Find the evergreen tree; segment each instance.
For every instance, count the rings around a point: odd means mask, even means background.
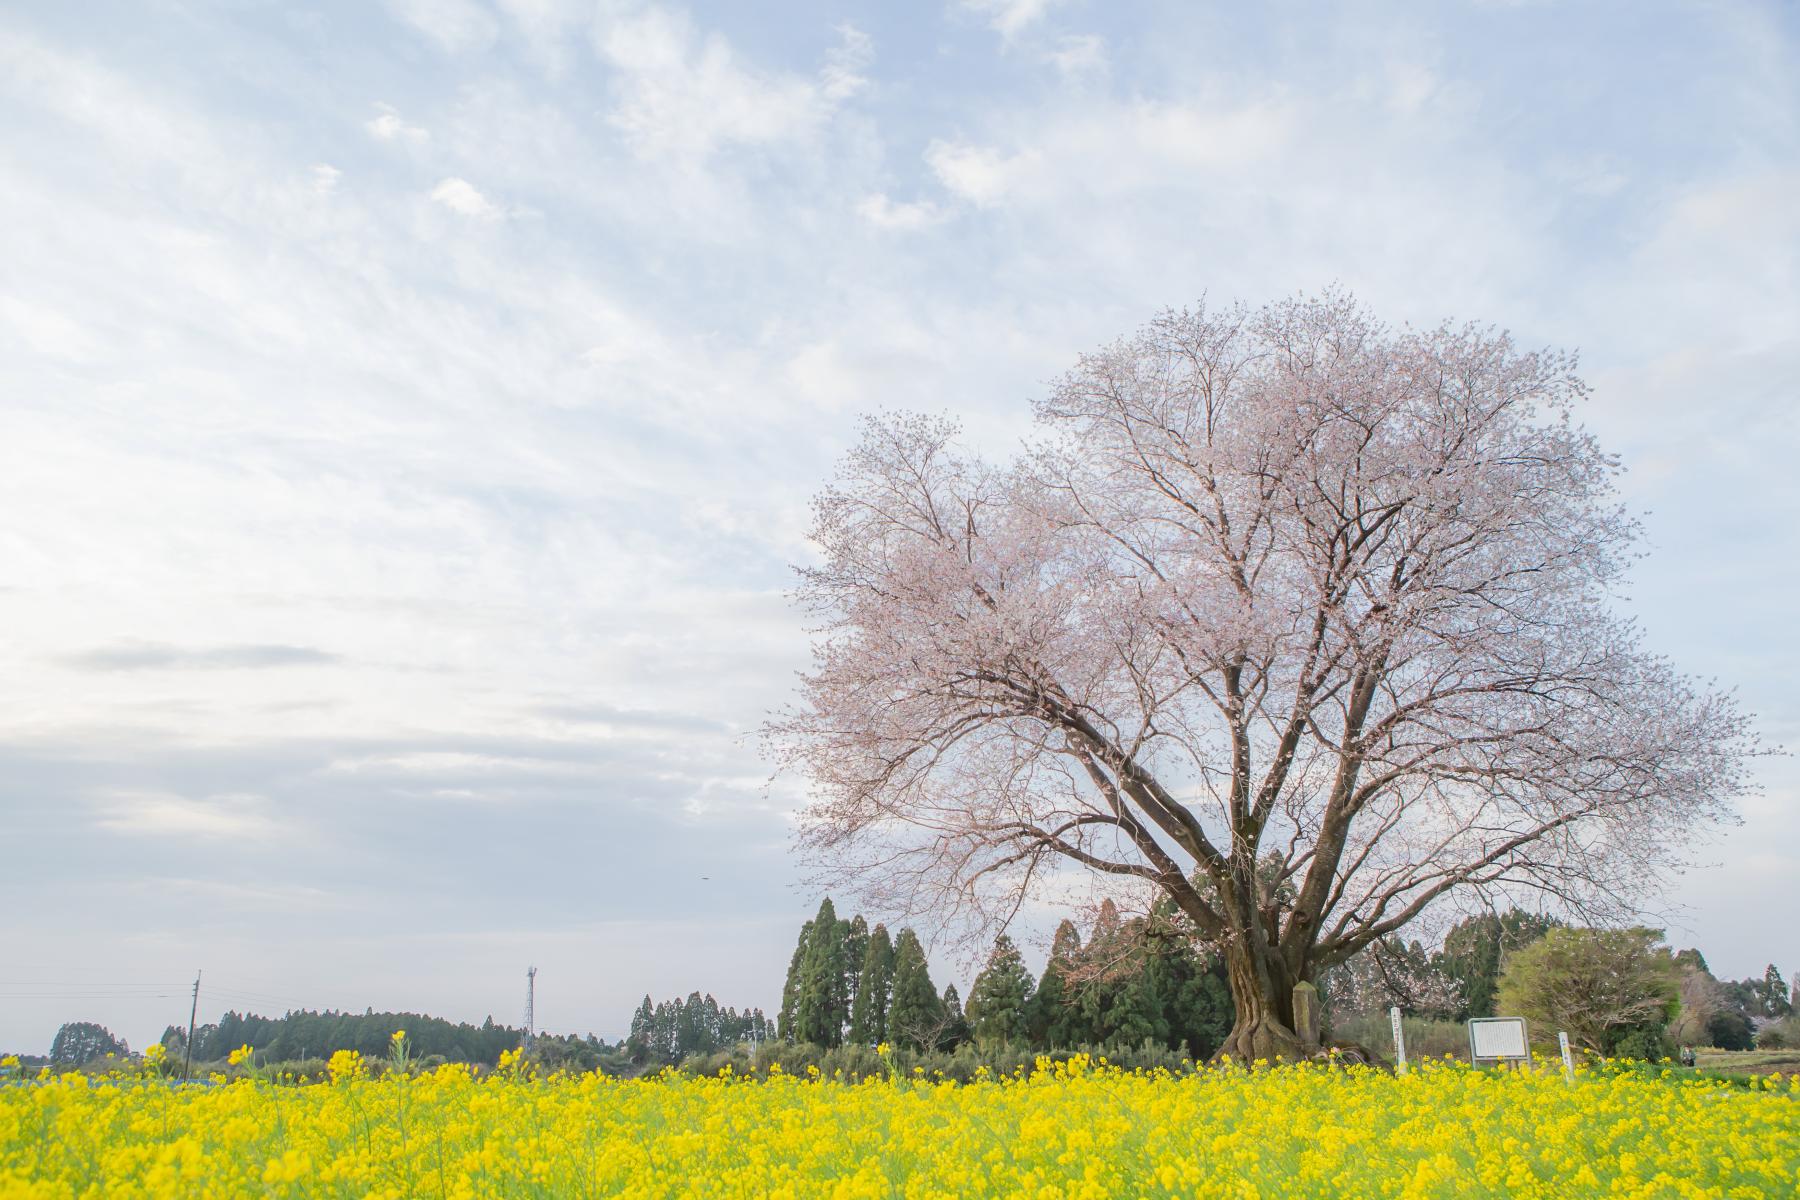
[[[1234,1011],[1222,957],[1201,953],[1192,939],[1184,939],[1176,946],[1156,958],[1162,974],[1161,990],[1168,1045],[1196,1058],[1208,1058],[1217,1050],[1233,1023]]]
[[[840,994],[843,1000],[844,1027],[847,1031],[853,1020],[862,969],[870,934],[865,919],[858,913],[845,926],[842,957],[843,975],[840,985]]]
[[[787,1041],[796,1041],[796,1007],[800,991],[802,969],[808,953],[813,925],[812,920],[803,924],[789,966],[783,988],[782,1005],[778,1015],[778,1031],[781,1038]]]
[[[1059,925],[1054,936],[1050,955],[1032,1000],[1029,1023],[1031,1044],[1040,1049],[1057,1049],[1075,1046],[1087,1041],[1070,976],[1076,968],[1082,949],[1079,933],[1072,921],[1065,919]]]
[[[943,1025],[942,1001],[930,979],[927,960],[923,948],[916,935],[910,928],[902,928],[895,944],[893,977],[885,1040],[915,1050],[922,1050],[934,1045]]]
[[[974,980],[966,1014],[972,1035],[977,1044],[985,1048],[1024,1043],[1030,1035],[1028,1020],[1033,984],[1019,951],[1008,935],[1002,933],[997,938],[985,968]]]
[[[954,984],[948,984],[941,998],[942,1027],[937,1038],[937,1049],[946,1052],[953,1051],[969,1039],[970,1030],[957,989]]]
[[[647,993],[642,1003],[633,1015],[627,1040],[627,1050],[631,1061],[640,1065],[648,1061],[652,1048],[655,1013],[651,998]]]
[[[1774,1019],[1779,1019],[1790,1014],[1793,1010],[1788,987],[1776,966],[1772,963],[1767,965],[1763,981],[1762,1016]]]
[[[849,1041],[861,1045],[874,1045],[883,1040],[886,1031],[894,962],[894,947],[884,924],[877,924],[868,938],[861,961],[852,1013]]]
[[[795,1040],[829,1048],[839,1045],[849,1016],[845,993],[845,937],[849,923],[838,921],[831,899],[823,900],[811,926],[812,934],[800,966],[800,975],[794,1003]]]

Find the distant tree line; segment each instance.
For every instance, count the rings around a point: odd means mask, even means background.
[[[223,1059],[239,1046],[248,1045],[269,1062],[325,1058],[340,1050],[353,1050],[369,1058],[386,1055],[393,1033],[403,1029],[412,1052],[421,1058],[436,1056],[448,1061],[495,1065],[501,1052],[520,1046],[524,1031],[495,1023],[490,1016],[479,1026],[419,1014],[367,1011],[362,1014],[300,1010],[275,1018],[229,1011],[217,1022],[199,1026],[195,1031],[192,1057],[197,1063]],[[186,1027],[169,1026],[161,1039],[172,1057],[186,1054]]]
[[[712,995],[693,992],[685,1000],[654,1003],[648,994],[633,1016],[625,1046],[629,1061],[637,1066],[675,1064],[694,1056],[711,1054],[745,1042],[767,1042],[775,1036],[776,1029],[759,1008],[740,1012],[732,1008],[721,1008]]]
[[[1230,1026],[1232,1011],[1222,960],[1188,936],[1163,936],[1170,915],[1161,911],[1125,921],[1111,902],[1103,904],[1085,941],[1072,921],[1059,925],[1044,972],[1035,983],[1011,937],[999,934],[965,1004],[953,983],[937,990],[921,940],[910,927],[893,937],[882,923],[871,929],[860,915],[843,921],[828,897],[801,931],[788,969],[777,1026],[782,1040],[830,1049],[842,1045],[873,1046],[884,1043],[914,1051],[951,1051],[968,1042],[988,1051],[1008,1047],[1040,1049],[1156,1045],[1203,1058],[1211,1053]]]

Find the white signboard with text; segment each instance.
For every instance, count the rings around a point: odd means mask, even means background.
[[[1529,1061],[1531,1057],[1526,1022],[1520,1017],[1470,1019],[1468,1023],[1472,1061],[1478,1064],[1483,1061]]]

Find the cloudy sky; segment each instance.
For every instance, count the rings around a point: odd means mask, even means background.
[[[751,733],[807,659],[803,623],[784,598],[814,490],[870,410],[907,406],[957,413],[976,443],[1003,452],[1025,432],[1029,400],[1076,355],[1200,294],[1258,302],[1339,281],[1392,321],[1491,320],[1528,343],[1578,347],[1596,395],[1585,418],[1624,459],[1650,542],[1631,595],[1652,643],[1689,671],[1737,686],[1771,742],[1797,743],[1800,379],[1800,22],[1790,4],[1107,4],[1049,0],[672,5],[553,0],[398,0],[333,4],[138,0],[0,9],[0,847],[0,1049],[43,1050],[62,1019],[100,1019],[138,1045],[186,1015],[186,986],[203,966],[202,1021],[226,1008],[390,1007],[518,1021],[526,966],[538,964],[542,1025],[618,1036],[637,997],[701,990],[773,1010],[796,925],[817,905],[786,845],[798,780],[769,788]],[[1729,975],[1800,967],[1800,768],[1766,762],[1762,793],[1673,894],[1672,935]]]

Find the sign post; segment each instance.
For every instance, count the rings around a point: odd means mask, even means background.
[[[1397,1073],[1405,1074],[1408,1068],[1402,1023],[1401,1010],[1396,1006],[1390,1008],[1390,1014],[1392,1030],[1396,1053]]]
[[[1567,1033],[1559,1031],[1558,1037],[1560,1050],[1565,1072],[1565,1076],[1568,1081],[1573,1082],[1574,1076],[1574,1067],[1569,1039]]]
[[[1505,1017],[1501,1018],[1478,1018],[1467,1021],[1470,1040],[1471,1065],[1480,1066],[1484,1061],[1497,1064],[1512,1063],[1530,1063],[1531,1055],[1526,1022],[1522,1018]]]

